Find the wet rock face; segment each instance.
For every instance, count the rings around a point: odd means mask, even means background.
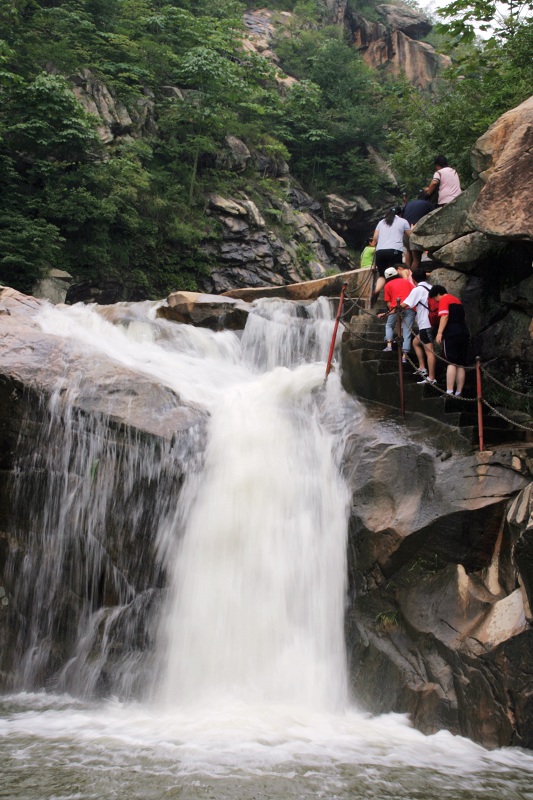
[[[188,461],[202,452],[207,414],[151,378],[139,381],[139,374],[104,356],[95,357],[64,338],[45,333],[35,320],[45,303],[7,288],[0,291],[0,374],[0,682],[2,691],[31,686],[39,690],[54,675],[54,686],[60,691],[128,695],[142,684],[150,670],[149,655],[154,646],[157,618],[165,577],[158,551],[154,518],[173,517]],[[89,658],[98,668],[83,667],[71,656],[84,625],[79,623],[95,612],[95,624],[87,642]],[[135,315],[126,306],[108,307],[102,313],[125,327],[136,322]],[[136,633],[129,654],[123,645],[133,629]],[[131,662],[146,664],[132,675]],[[76,496],[74,504],[66,496]]]
[[[441,462],[429,448],[407,443],[376,443],[366,448],[353,441],[345,452],[345,466],[353,494],[349,542],[349,581],[350,603],[346,627],[352,681],[356,698],[374,712],[409,712],[416,727],[429,734],[443,727],[492,747],[510,744],[532,747],[533,668],[526,656],[532,642],[530,599],[533,573],[530,542],[531,512],[531,453],[513,457],[512,453],[456,455]],[[508,514],[509,499],[519,492]]]
[[[42,331],[34,318],[44,302],[4,287],[0,292],[0,302],[11,313],[0,316],[0,348],[3,379],[27,386],[38,386],[44,395],[51,395],[56,389],[58,381],[70,370],[74,375],[85,378],[78,386],[71,382],[70,390],[74,392],[77,407],[87,413],[105,414],[119,425],[128,424],[144,428],[153,435],[167,438],[201,421],[205,414],[191,404],[183,402],[177,394],[149,379],[140,384],[135,373],[110,360],[92,357],[87,353],[82,353],[76,345]],[[119,309],[122,324],[127,325],[134,321],[123,309]]]

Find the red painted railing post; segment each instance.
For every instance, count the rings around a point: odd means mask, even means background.
[[[479,355],[476,358],[476,375],[477,397],[477,409],[478,429],[479,447],[480,453],[484,451],[483,417],[482,389],[481,368],[481,363]]]
[[[398,330],[398,344],[397,348],[398,356],[399,381],[400,395],[400,407],[402,416],[405,416],[404,382],[402,356],[402,345],[403,341],[402,330],[402,312],[400,299],[398,296],[396,303],[396,307]]]
[[[331,370],[331,367],[335,344],[339,323],[340,317],[342,310],[344,301],[345,293],[348,285],[347,282],[343,283],[337,312],[335,322],[332,338],[328,359],[326,369],[325,380],[327,378]]]

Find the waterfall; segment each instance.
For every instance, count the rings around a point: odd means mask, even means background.
[[[346,800],[483,796],[487,800],[530,796],[533,759],[520,750],[488,751],[445,730],[426,737],[411,727],[405,715],[369,716],[358,709],[349,696],[343,633],[349,493],[342,476],[342,458],[347,438],[370,446],[362,405],[345,394],[335,371],[324,386],[324,369],[333,327],[328,301],[308,304],[261,300],[255,304],[243,334],[210,331],[157,319],[155,303],[43,309],[39,317],[42,330],[64,339],[65,375],[46,403],[29,396],[18,448],[18,464],[11,491],[14,526],[0,544],[8,553],[9,585],[16,587],[0,608],[16,637],[0,654],[2,673],[12,675],[11,694],[0,698],[0,751],[4,792],[15,800],[167,797],[292,800],[325,796]],[[135,425],[141,417],[135,386],[155,386],[171,409],[187,408],[186,423],[166,431],[164,420],[151,420],[150,392],[142,396],[147,431]],[[115,416],[102,399],[104,385],[114,391],[114,372],[129,376]],[[79,367],[80,354],[103,366],[104,383],[89,382]]]
[[[20,541],[26,542],[25,555],[14,549],[10,568],[18,572],[16,604],[25,609],[28,623],[21,627],[12,658],[18,660],[16,689],[46,686],[84,696],[113,693],[126,697],[152,695],[167,705],[181,705],[227,694],[260,702],[295,702],[318,708],[340,708],[348,702],[343,632],[348,494],[339,471],[338,437],[332,427],[332,407],[339,404],[340,392],[336,375],[324,389],[324,363],[333,327],[328,300],[304,305],[265,299],[256,303],[243,334],[219,333],[156,319],[154,304],[120,305],[110,308],[47,308],[40,317],[43,330],[67,338],[76,350],[109,359],[167,387],[207,411],[207,421],[169,439],[148,439],[131,428],[115,429],[103,415],[87,415],[76,408],[76,396],[88,390],[80,373],[70,374],[39,414],[48,418],[38,448],[23,456],[14,492],[21,515]]]

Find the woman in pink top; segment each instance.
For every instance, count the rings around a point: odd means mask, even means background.
[[[447,160],[444,156],[440,155],[434,159],[434,163],[436,170],[429,185],[424,191],[430,196],[438,187],[438,206],[440,206],[448,204],[462,193],[459,177],[455,169],[451,168],[448,164]]]

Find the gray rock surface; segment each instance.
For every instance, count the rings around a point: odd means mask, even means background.
[[[410,6],[400,3],[394,5],[390,4],[382,4],[375,6],[376,10],[383,18],[386,24],[395,30],[401,31],[408,36],[415,39],[421,38],[431,32],[433,26],[425,13]]]
[[[74,278],[66,271],[53,268],[48,271],[47,275],[38,282],[34,287],[32,293],[34,297],[47,300],[54,304],[64,303],[67,295],[68,290]]]
[[[526,656],[532,640],[528,594],[531,590],[532,565],[529,540],[532,452],[514,455],[510,452],[455,455],[442,461],[427,447],[391,442],[348,444],[345,463],[353,493],[349,546],[350,559],[349,580],[351,602],[346,621],[352,680],[356,697],[373,711],[408,712],[416,726],[429,734],[443,727],[492,747],[510,744],[532,747],[533,735],[530,713],[533,700],[533,669]],[[507,516],[509,498],[519,494]],[[517,686],[521,693],[519,704],[514,700]]]
[[[176,292],[168,296],[167,303],[158,307],[157,316],[166,319],[186,324],[218,330],[240,330],[244,329],[249,312],[249,304],[243,301],[226,297],[189,292]]]

